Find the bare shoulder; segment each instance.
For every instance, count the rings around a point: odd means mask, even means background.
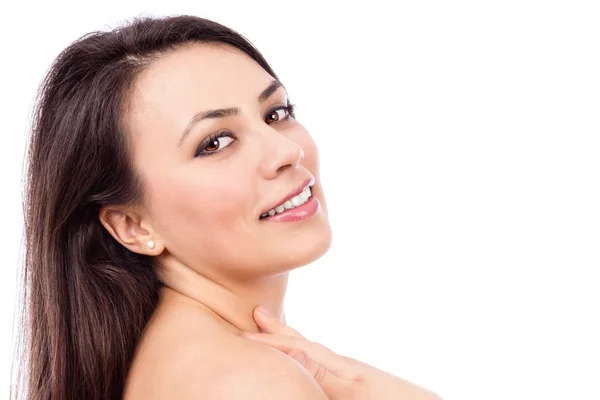
[[[218,374],[205,374],[213,379],[208,392],[205,392],[199,387],[194,394],[206,393],[208,399],[216,398],[259,400],[281,399],[300,400],[327,400],[328,398],[318,384],[310,374],[294,360],[277,350],[255,343],[243,338],[238,337],[238,345],[234,345],[238,350],[237,356],[229,357],[229,365],[220,368]]]
[[[284,398],[292,400],[327,399],[326,395],[310,374],[294,360],[279,351],[228,332],[222,332],[206,326],[201,322],[190,322],[196,319],[187,319],[185,326],[179,326],[177,321],[163,321],[144,335],[129,373],[124,395],[124,400],[201,399],[263,399],[267,400]]]

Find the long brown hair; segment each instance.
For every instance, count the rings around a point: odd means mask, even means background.
[[[259,51],[242,35],[216,22],[194,16],[181,15],[165,17],[138,17],[110,31],[93,32],[81,37],[61,52],[51,66],[37,93],[25,172],[24,212],[26,253],[21,273],[23,288],[21,299],[16,357],[13,366],[13,380],[17,382],[15,391],[11,389],[11,398],[44,399],[121,399],[128,370],[143,330],[156,307],[160,285],[152,257],[131,252],[115,240],[100,223],[97,212],[105,205],[144,204],[144,186],[132,163],[130,143],[124,132],[125,103],[137,75],[158,57],[192,42],[229,44],[245,52],[276,79],[278,79]]]

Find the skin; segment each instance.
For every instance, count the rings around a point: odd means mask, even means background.
[[[315,144],[307,130],[294,118],[285,119],[285,110],[269,113],[270,108],[287,104],[287,93],[282,86],[262,103],[256,98],[275,79],[243,52],[224,44],[193,44],[163,56],[152,64],[137,78],[134,89],[127,103],[126,132],[132,145],[134,165],[147,188],[144,204],[133,206],[114,205],[103,208],[98,217],[112,236],[131,251],[155,256],[160,268],[159,277],[165,285],[161,290],[158,308],[146,328],[136,352],[125,389],[125,399],[199,398],[326,399],[325,394],[309,373],[292,358],[272,348],[243,337],[242,332],[261,332],[253,317],[253,309],[260,304],[284,323],[283,303],[290,270],[308,264],[323,255],[331,245],[331,233],[325,200],[319,176],[319,155]],[[303,221],[283,223],[260,221],[259,216],[312,176],[315,180],[311,193],[319,200],[320,208],[314,216]],[[199,111],[239,106],[239,115],[200,121],[178,147],[182,134],[192,116]],[[210,134],[224,130],[232,132],[236,139],[219,138],[222,151],[205,157],[194,157],[200,142]],[[154,249],[147,246],[149,239],[155,242]]]
[[[425,388],[355,359],[337,354],[327,347],[321,344],[307,339],[293,328],[283,323],[277,318],[262,311],[259,306],[254,313],[254,319],[264,333],[245,333],[244,336],[277,349],[300,362],[320,385],[330,400],[368,400],[372,399],[385,400],[443,400],[439,395]]]

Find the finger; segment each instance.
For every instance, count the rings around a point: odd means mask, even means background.
[[[301,338],[305,338],[300,333],[291,327],[284,324],[278,319],[269,314],[264,308],[259,306],[255,308],[254,313],[254,318],[256,322],[259,327],[263,332],[268,333],[292,336]]]
[[[254,333],[244,332],[243,336],[247,338],[261,343],[274,348],[289,355],[292,350],[297,349],[304,351],[308,356],[337,374],[339,370],[341,375],[345,375],[349,372],[353,372],[354,367],[348,363],[345,359],[321,344],[290,336],[262,333]]]
[[[294,348],[301,348],[306,345],[301,342],[306,342],[306,340],[298,338],[292,336],[272,334],[266,333],[258,333],[244,332],[243,336],[247,338],[261,343],[277,349],[285,353],[287,353]]]
[[[344,377],[336,375],[323,365],[312,359],[307,353],[300,349],[293,349],[288,355],[293,358],[301,364],[312,376],[330,398],[348,398],[344,395],[349,391],[352,381]]]

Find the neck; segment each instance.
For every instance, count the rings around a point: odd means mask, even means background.
[[[254,320],[253,315],[254,308],[260,305],[273,315],[285,323],[285,317],[283,307],[289,272],[283,272],[273,275],[240,279],[236,280],[219,276],[209,277],[186,266],[170,255],[165,255],[161,261],[161,280],[165,285],[163,296],[177,297],[184,296],[195,303],[206,312],[221,322],[225,324],[227,328],[239,334],[243,332],[261,332]]]

